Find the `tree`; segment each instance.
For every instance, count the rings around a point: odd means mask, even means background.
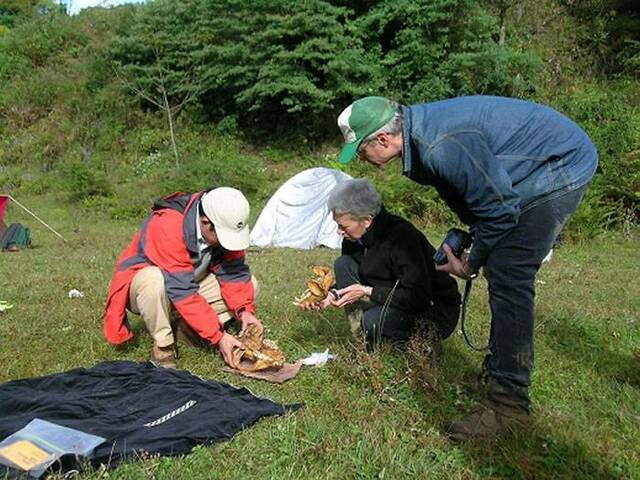
[[[463,94],[478,93],[488,93],[508,95],[519,95],[531,87],[527,79],[536,68],[536,60],[530,55],[512,50],[505,45],[498,45],[493,38],[496,28],[496,19],[482,9],[476,0],[382,0],[364,15],[355,20],[356,28],[373,61],[382,65],[386,73],[386,91],[388,95],[408,103],[431,100]]]
[[[599,73],[604,77],[627,70],[633,73],[633,69],[637,62],[638,48],[640,41],[640,2],[633,0],[558,0],[564,9],[565,13],[574,17],[579,21],[579,27],[576,33],[577,40],[582,48],[588,51],[593,65],[599,67]]]
[[[294,125],[301,125],[310,130],[326,122],[334,129],[336,108],[355,97],[368,94],[381,86],[382,76],[379,66],[366,61],[366,53],[361,42],[349,29],[348,20],[351,11],[320,0],[307,0],[293,3],[285,0],[257,0],[253,2],[234,0],[203,0],[204,11],[216,11],[218,15],[201,15],[198,20],[198,32],[204,43],[202,63],[205,69],[205,87],[201,101],[208,111],[224,115],[244,112],[253,125],[268,124],[271,128],[280,125],[284,129]]]
[[[193,12],[187,3],[162,0],[145,5],[140,11],[131,31],[114,42],[111,51],[116,76],[129,90],[154,107],[164,112],[167,118],[171,144],[177,168],[181,167],[178,151],[175,130],[175,118],[188,103],[196,99],[201,89],[200,68],[195,59],[194,53],[199,47],[188,28]]]
[[[504,45],[506,38],[506,24],[507,12],[515,6],[521,2],[521,0],[488,0],[488,5],[497,11],[499,25],[498,44],[500,45]]]

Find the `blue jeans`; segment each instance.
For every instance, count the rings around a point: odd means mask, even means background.
[[[458,306],[434,305],[429,312],[413,313],[389,306],[385,306],[369,301],[360,301],[353,304],[352,308],[361,308],[363,312],[362,323],[361,327],[368,343],[371,344],[383,338],[402,344],[407,342],[418,322],[424,322],[426,328],[431,324],[435,326],[441,338],[447,338],[456,327],[459,310]],[[334,263],[334,269],[336,277],[336,287],[340,289],[360,282],[357,262],[350,255],[341,255]]]
[[[528,390],[534,357],[533,335],[534,331],[534,319],[535,277],[543,259],[548,253],[569,217],[576,209],[587,187],[586,185],[580,188],[540,203],[521,214],[518,224],[491,252],[484,268],[488,284],[490,307],[491,311],[490,354],[487,358],[486,365],[490,378],[497,382],[522,406],[528,409],[529,403]]]

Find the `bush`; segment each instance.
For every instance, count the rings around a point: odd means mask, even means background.
[[[337,111],[356,97],[382,93],[409,103],[469,93],[520,95],[532,89],[529,78],[539,65],[534,56],[497,45],[493,39],[498,29],[495,19],[482,10],[476,0],[386,0],[375,2],[371,8],[352,10],[320,0],[299,1],[294,11],[287,0],[200,0],[192,2],[162,0],[143,6],[133,27],[113,44],[112,57],[129,82],[148,92],[161,85],[178,104],[187,90],[198,95],[201,119],[231,118],[222,122],[221,129],[232,132],[234,118],[249,130],[274,137],[286,132],[301,131],[311,138],[333,130]]]
[[[380,193],[386,208],[393,213],[410,220],[417,219],[430,225],[442,223],[453,226],[459,223],[458,219],[439,196],[435,188],[417,184],[402,175],[397,165],[392,164],[386,168],[373,170],[370,166],[354,161],[345,167],[335,162],[329,166],[344,170],[354,177],[365,177],[370,179]]]
[[[190,92],[197,94],[200,107],[199,116],[203,119],[239,118],[246,128],[283,131],[299,125],[312,132],[332,117],[334,105],[377,88],[378,69],[362,61],[366,54],[355,37],[348,35],[344,23],[348,10],[317,0],[300,1],[292,11],[290,2],[283,0],[260,0],[253,2],[234,0],[200,0],[192,2],[176,1],[158,1],[142,7],[132,30],[114,42],[111,55],[129,82],[149,91],[162,81],[172,99],[183,97]],[[232,120],[221,123],[221,128],[227,130],[234,127]]]
[[[105,176],[96,174],[95,161],[88,165],[75,162],[64,167],[64,184],[68,191],[77,190],[77,194],[72,196],[72,200],[81,202],[84,207],[117,219],[143,218],[154,200],[177,191],[192,192],[223,185],[240,189],[254,205],[256,199],[271,195],[276,188],[267,176],[265,163],[259,157],[242,153],[240,144],[229,137],[218,137],[213,141],[203,133],[199,135],[193,134],[183,142],[184,157],[180,168],[176,168],[173,156],[168,147],[154,150],[147,155],[140,146],[131,148],[137,150],[129,168],[120,168],[117,187],[105,182]],[[149,140],[155,135],[142,135]]]
[[[594,237],[605,229],[611,228],[619,224],[622,218],[621,213],[617,207],[604,199],[599,184],[602,178],[597,176],[593,183],[587,191],[583,199],[575,213],[571,216],[568,224],[565,230],[571,234],[588,237]]]
[[[81,205],[85,208],[91,210],[94,214],[101,214],[117,220],[128,220],[143,219],[150,211],[150,203],[138,197],[134,199],[128,197],[125,202],[122,198],[114,196],[105,197],[99,196],[93,196],[85,198],[81,201]]]
[[[0,188],[3,191],[11,191],[19,189],[23,185],[24,179],[23,181],[22,173],[20,168],[0,165]]]
[[[215,143],[203,146],[184,160],[180,170],[172,169],[162,182],[163,194],[174,191],[180,191],[193,192],[215,186],[227,186],[239,189],[248,197],[254,197],[263,193],[263,189],[268,188],[268,184],[266,176],[266,168],[262,160],[256,156],[241,153],[238,143],[227,137],[221,137]]]
[[[27,63],[30,67],[38,68],[46,65],[51,57],[61,53],[68,53],[75,47],[83,47],[88,41],[85,32],[78,28],[75,19],[67,16],[57,9],[23,19],[12,29],[7,34],[0,36],[0,58],[6,62],[0,62],[0,78],[9,78],[24,73]]]
[[[602,227],[620,224],[623,219],[627,220],[630,211],[636,220],[640,219],[640,131],[640,105],[634,103],[632,96],[637,94],[633,86],[621,83],[604,86],[595,82],[579,90],[574,89],[561,97],[556,107],[563,111],[587,131],[598,149],[600,161],[599,171],[591,188],[592,192],[587,198],[590,208],[589,223],[596,222]]]
[[[76,201],[95,196],[109,196],[112,190],[105,176],[99,173],[94,166],[81,162],[66,162],[61,165],[60,171],[62,182],[62,188],[68,192],[70,199]]]
[[[640,95],[637,86],[638,57],[637,16],[605,8],[616,0],[556,2],[529,3],[480,0],[304,0],[293,5],[285,0],[164,0],[110,9],[90,9],[75,17],[63,15],[50,0],[13,1],[0,7],[0,185],[42,192],[62,188],[88,208],[102,210],[117,218],[129,218],[147,210],[152,199],[175,190],[192,191],[223,183],[238,187],[254,200],[267,198],[282,181],[301,169],[324,164],[316,147],[329,138],[338,145],[335,115],[354,98],[382,93],[408,104],[474,93],[535,97],[569,115],[589,132],[600,152],[601,168],[571,226],[587,233],[637,220],[640,197]],[[395,172],[379,171],[372,175],[391,211],[430,222],[456,222],[431,188],[418,188]],[[171,105],[178,105],[186,92],[194,99],[175,119],[181,168],[176,170],[164,112],[126,87],[114,74],[114,61],[128,78],[145,88],[166,87]],[[511,4],[510,39],[498,46],[499,23],[487,10]],[[610,71],[630,75],[613,81],[586,78]],[[548,68],[532,81],[541,64],[534,52],[543,52]],[[607,13],[594,19],[591,6]],[[351,164],[346,170],[372,176]],[[46,181],[43,173],[58,171]],[[229,138],[244,135],[243,143]],[[626,2],[627,12],[638,12]],[[516,18],[526,11],[528,18]]]
[[[505,46],[498,46],[493,39],[498,30],[495,19],[482,10],[475,0],[382,0],[355,21],[357,32],[362,38],[366,50],[371,53],[369,61],[382,65],[387,73],[384,79],[386,95],[406,103],[417,103],[464,94],[475,93],[517,95],[533,87],[529,78],[539,64],[534,55],[527,53],[518,53]]]

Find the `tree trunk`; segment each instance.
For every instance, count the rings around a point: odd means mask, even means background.
[[[506,38],[506,14],[507,8],[503,7],[500,11],[499,19],[500,23],[499,36],[498,44],[500,45],[504,45]]]
[[[170,132],[171,141],[175,159],[177,169],[180,169],[180,164],[178,152],[175,137],[175,132],[174,132],[172,108],[169,104],[165,89],[162,85],[162,91],[164,106],[164,108],[167,114]]]

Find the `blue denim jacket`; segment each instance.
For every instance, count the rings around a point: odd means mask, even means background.
[[[468,260],[471,267],[478,268],[483,265],[494,246],[517,224],[520,213],[543,201],[580,187],[589,182],[597,167],[597,151],[585,132],[567,117],[548,107],[530,102],[509,98],[485,96],[469,96],[402,108],[403,114],[403,173],[413,180],[423,184],[435,186],[441,196],[465,224],[470,225],[474,240]]]

